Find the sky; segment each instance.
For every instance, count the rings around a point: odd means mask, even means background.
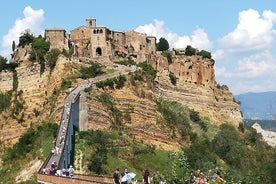
[[[169,41],[170,49],[185,48],[189,45],[200,50],[205,50],[212,53],[212,57],[215,61],[215,75],[217,83],[221,85],[227,85],[232,93],[235,95],[251,92],[255,92],[276,91],[276,1],[270,0],[196,0],[192,1],[184,0],[176,0],[170,1],[161,0],[157,1],[143,0],[100,1],[82,0],[78,1],[70,0],[10,0],[4,2],[0,14],[0,55],[9,59],[11,52],[12,44],[13,40],[18,45],[19,36],[28,28],[34,36],[44,35],[44,30],[51,27],[57,27],[65,29],[68,33],[75,28],[85,25],[85,19],[90,17],[95,18],[97,26],[105,26],[112,30],[124,31],[135,30],[157,38],[157,42],[162,37]]]

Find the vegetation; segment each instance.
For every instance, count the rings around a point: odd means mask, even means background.
[[[175,137],[175,133],[177,129],[181,134],[183,140],[192,135],[191,126],[190,124],[191,120],[189,116],[189,112],[188,108],[184,107],[179,103],[176,102],[163,99],[161,99],[157,101],[157,110],[163,115],[160,118],[159,122],[166,125],[168,127],[172,130],[173,130],[173,134],[170,136]]]
[[[31,127],[20,137],[18,142],[9,148],[5,149],[4,154],[2,157],[2,161],[3,163],[0,169],[0,175],[6,177],[0,177],[0,183],[7,183],[11,181],[15,181],[15,177],[17,176],[21,166],[22,168],[24,165],[27,169],[27,163],[36,158],[44,160],[51,150],[52,146],[52,142],[56,135],[58,129],[58,125],[54,123],[48,123],[44,122],[42,125]]]
[[[185,50],[185,55],[190,56],[197,54],[196,53],[196,49],[189,45],[188,45]]]
[[[170,72],[169,75],[170,80],[173,85],[176,85],[177,79],[173,72]]]
[[[158,52],[159,51],[165,51],[169,49],[169,44],[167,40],[165,38],[161,37],[159,40],[159,41],[156,46]]]
[[[0,112],[1,112],[10,107],[11,101],[11,93],[12,95],[11,91],[9,91],[5,93],[0,91]]]
[[[96,85],[98,88],[102,88],[103,89],[107,86],[111,89],[119,89],[123,88],[124,84],[125,80],[126,82],[126,77],[122,75],[120,75],[120,76],[109,79],[107,79],[104,81],[97,82]]]
[[[167,50],[165,51],[164,52],[163,50],[162,55],[167,58],[168,63],[171,64],[173,62],[171,52]]]
[[[104,92],[97,97],[98,101],[102,103],[107,109],[110,116],[111,125],[111,129],[120,131],[121,130],[122,130],[123,115],[121,111],[117,108],[115,103],[112,98],[108,93]]]
[[[202,50],[197,54],[203,57],[203,59],[206,58],[211,59],[212,57],[210,52],[203,50]]]
[[[220,89],[225,90],[229,90],[228,86],[227,85],[223,85],[217,84],[217,88]]]
[[[134,65],[136,65],[136,61],[135,63],[132,59],[128,58],[127,60],[119,61],[115,61],[114,63],[127,66]]]
[[[210,52],[203,50],[202,50],[198,52],[196,49],[189,45],[188,44],[185,50],[185,55],[190,56],[197,55],[202,56],[203,60],[205,58],[211,59],[214,63],[214,60],[212,60],[212,57]]]
[[[153,65],[151,65],[145,61],[140,63],[139,62],[138,67],[142,68],[143,74],[144,74],[152,81],[154,80],[156,76],[156,72],[152,66]]]
[[[90,62],[90,66],[88,67],[82,66],[80,70],[81,76],[79,76],[83,79],[92,78],[97,76],[98,75],[103,74],[102,67],[100,64],[94,62]]]
[[[50,73],[52,72],[56,65],[56,63],[58,59],[59,54],[61,53],[59,49],[54,49],[50,50],[49,52],[47,52],[45,56],[46,62],[50,69]]]
[[[43,74],[45,69],[45,57],[44,59],[45,54],[49,51],[50,45],[50,43],[45,41],[45,39],[40,36],[39,36],[35,38],[34,37],[31,43],[32,45],[32,51],[30,55],[29,59],[34,62],[38,62],[40,65],[40,73]]]
[[[63,49],[61,53],[66,57],[68,58],[72,58],[70,57],[72,56],[74,51],[73,48],[69,48],[69,50],[67,50]]]
[[[12,44],[12,51],[14,51],[16,46],[15,41],[13,41]]]
[[[20,46],[25,47],[23,46],[28,45],[33,42],[34,38],[35,38],[33,34],[30,33],[30,30],[25,30],[19,38],[19,42],[18,46]]]
[[[15,71],[15,68],[19,65],[16,63],[7,63],[7,59],[3,57],[0,55],[0,72],[4,70],[13,71]]]
[[[73,83],[69,80],[66,80],[62,78],[61,86],[61,90],[65,90],[70,88],[71,87],[71,83]]]

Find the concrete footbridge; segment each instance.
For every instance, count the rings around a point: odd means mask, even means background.
[[[112,179],[111,177],[95,176],[90,176],[80,175],[74,174],[73,177],[70,177],[69,168],[73,164],[74,144],[74,127],[77,127],[80,131],[87,130],[88,121],[87,112],[86,108],[82,108],[85,106],[85,94],[84,89],[88,87],[92,87],[96,82],[103,81],[107,79],[116,77],[120,75],[125,75],[136,70],[136,68],[131,67],[127,67],[121,66],[118,71],[93,78],[87,80],[70,91],[68,95],[65,99],[62,113],[60,121],[60,124],[56,138],[55,143],[51,152],[43,164],[38,173],[37,176],[38,183],[44,184],[53,183],[61,184],[62,183],[93,183],[97,184],[102,183],[113,183]],[[87,114],[84,117],[83,114]]]

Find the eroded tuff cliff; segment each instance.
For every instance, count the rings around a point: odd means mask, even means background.
[[[121,89],[108,90],[117,108],[123,112],[130,109],[130,121],[125,121],[125,131],[132,135],[136,139],[149,141],[156,145],[171,150],[179,149],[179,142],[171,138],[171,132],[157,123],[158,116],[160,116],[156,110],[156,105],[155,100],[161,96],[168,99],[179,102],[197,111],[202,115],[210,118],[211,122],[218,124],[228,122],[237,126],[242,120],[239,104],[233,101],[233,96],[228,89],[218,88],[215,81],[214,62],[207,59],[203,59],[199,56],[173,55],[171,64],[161,53],[148,59],[157,72],[157,76],[154,85],[146,82],[142,83],[135,87],[128,83]],[[31,123],[41,123],[43,120],[48,119],[59,123],[63,104],[66,93],[60,93],[55,104],[51,104],[51,99],[56,90],[60,87],[62,80],[77,74],[79,67],[83,64],[76,61],[67,59],[63,57],[59,57],[56,67],[51,73],[47,69],[41,76],[39,66],[31,63],[25,58],[17,69],[18,81],[19,81],[18,90],[23,90],[24,108],[24,122],[20,124],[13,119],[9,117],[9,112],[3,112],[0,117],[1,139],[2,144],[16,141]],[[108,110],[101,103],[97,101],[97,97],[102,91],[94,86],[92,95],[87,99],[88,111],[88,128],[99,129],[109,129],[112,123],[112,119]],[[1,72],[0,77],[1,82],[0,89],[2,91],[12,90],[13,73],[6,72]],[[177,77],[176,85],[172,84],[169,76],[170,72]],[[81,80],[73,80],[72,87],[83,81]],[[35,110],[40,112],[37,117],[34,112]]]
[[[157,76],[156,80],[159,93],[166,98],[177,101],[201,113],[202,115],[210,118],[212,122],[219,124],[224,123],[231,123],[237,126],[242,122],[242,118],[240,106],[234,99],[233,94],[229,91],[227,87],[222,87],[216,83],[214,67],[214,61],[206,58],[204,60],[201,56],[193,55],[195,56],[175,55],[172,56],[172,63],[168,62],[166,57],[158,55],[152,63],[157,71]],[[176,85],[172,84],[168,74],[173,73],[177,80]]]

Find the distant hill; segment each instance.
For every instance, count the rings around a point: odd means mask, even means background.
[[[237,95],[235,97],[236,100],[241,102],[241,108],[243,115],[244,119],[263,120],[276,120],[276,92],[270,91],[272,92],[267,92],[255,93],[251,92],[243,94]]]

